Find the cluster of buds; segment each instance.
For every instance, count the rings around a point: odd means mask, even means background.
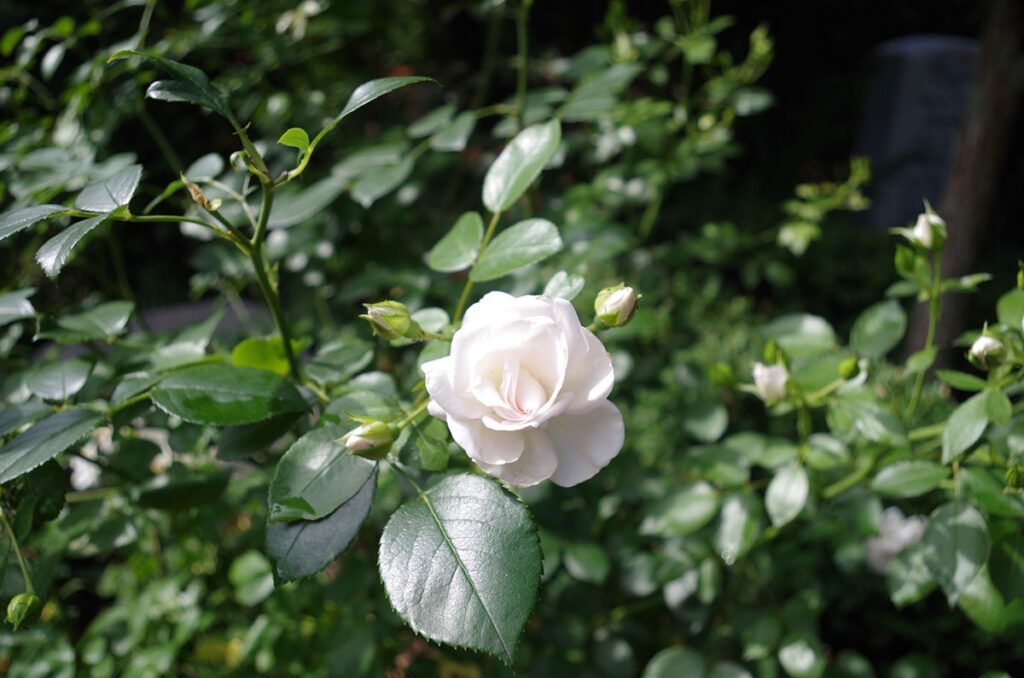
[[[368,313],[358,316],[369,322],[374,333],[390,341],[402,338],[417,340],[423,337],[423,329],[412,319],[409,309],[403,304],[396,301],[387,300],[370,304],[363,304]]]
[[[602,289],[596,297],[594,307],[597,320],[605,327],[620,327],[626,325],[634,315],[637,301],[640,297],[632,287],[626,287],[623,282],[618,285]]]

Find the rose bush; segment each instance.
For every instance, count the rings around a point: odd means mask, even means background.
[[[611,360],[600,340],[582,326],[572,304],[565,300],[541,296],[514,297],[503,292],[491,292],[467,310],[462,326],[453,337],[450,356],[423,364],[427,390],[431,397],[430,413],[445,420],[454,439],[483,470],[513,485],[529,486],[548,479],[568,488],[592,477],[618,453],[624,441],[623,419],[617,407],[606,399],[615,381]]]

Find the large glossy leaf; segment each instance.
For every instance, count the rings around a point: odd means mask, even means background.
[[[305,375],[322,383],[340,383],[350,378],[368,366],[372,360],[374,351],[373,344],[362,339],[351,337],[335,340],[321,347],[310,362],[306,366]]]
[[[431,269],[440,272],[453,272],[463,270],[470,267],[475,260],[480,248],[484,233],[484,226],[481,216],[476,212],[467,212],[460,216],[449,232],[426,254],[426,262]]]
[[[241,367],[249,367],[274,372],[283,376],[288,374],[290,368],[282,339],[278,335],[269,337],[249,337],[236,344],[231,353],[231,361],[233,365]]]
[[[834,347],[836,339],[834,330],[829,323],[819,316],[807,314],[790,314],[778,318],[762,328],[761,332],[767,337],[773,339],[792,357],[813,355]]]
[[[314,216],[330,205],[345,189],[348,183],[345,178],[335,175],[331,175],[302,190],[286,192],[282,191],[274,203],[272,213],[268,223],[271,228],[278,228],[290,226],[300,223]]]
[[[949,418],[943,431],[942,440],[942,463],[947,464],[956,459],[975,443],[980,438],[988,424],[988,416],[986,407],[987,393],[983,392],[977,394],[960,404]]]
[[[586,282],[583,276],[576,274],[570,274],[564,271],[558,271],[552,277],[546,285],[543,291],[543,295],[570,300],[574,299],[582,290]]]
[[[45,204],[25,208],[9,212],[0,217],[0,240],[10,236],[58,213],[67,212],[69,208],[59,205]]]
[[[456,108],[454,104],[445,104],[431,111],[422,117],[407,126],[406,132],[410,138],[418,138],[428,136],[448,126],[451,122],[455,112]]]
[[[476,117],[472,111],[465,111],[458,116],[448,126],[434,134],[430,140],[430,147],[438,151],[461,151],[465,149],[468,140],[476,125]]]
[[[85,187],[76,198],[75,203],[76,208],[87,212],[108,213],[128,204],[135,192],[141,179],[142,165],[130,165],[104,180]]]
[[[717,513],[719,504],[718,493],[709,483],[701,481],[683,487],[656,503],[646,515],[640,527],[641,534],[667,536],[688,534],[702,527],[710,521]]]
[[[153,388],[151,395],[153,402],[168,413],[190,422],[217,425],[235,425],[256,422],[277,414],[308,411],[308,405],[293,385],[282,377],[269,371],[218,364],[204,364],[174,372]]]
[[[277,415],[256,423],[227,427],[223,429],[217,443],[217,457],[226,460],[241,459],[260,452],[268,452],[274,443],[291,429],[301,416],[298,412]]]
[[[0,410],[0,437],[5,436],[23,426],[33,422],[52,412],[53,408],[48,405],[37,400],[30,400],[23,403]]]
[[[932,461],[920,459],[900,461],[885,467],[878,472],[871,484],[871,489],[882,495],[903,498],[908,498],[918,496],[938,487],[940,483],[948,477],[949,469]]]
[[[809,481],[807,473],[799,464],[791,463],[777,471],[768,486],[765,496],[765,506],[772,523],[776,528],[786,524],[795,518],[803,508],[809,495]]]
[[[140,506],[170,510],[184,510],[205,505],[213,501],[223,494],[231,475],[230,469],[220,468],[199,468],[189,469],[176,464],[168,472],[154,476],[141,486],[138,501]]]
[[[897,301],[891,299],[876,304],[865,310],[857,319],[851,332],[850,344],[853,351],[870,358],[880,358],[897,345],[904,335],[907,325],[906,313]]]
[[[5,483],[33,469],[52,458],[85,436],[98,426],[104,419],[103,415],[89,410],[79,409],[66,409],[42,420],[17,436],[0,450],[0,483]]]
[[[93,364],[80,359],[72,359],[55,363],[41,366],[28,373],[25,378],[25,383],[28,390],[38,397],[47,400],[65,401],[75,395],[85,384],[92,370]]]
[[[900,607],[919,601],[936,588],[936,582],[925,563],[924,558],[924,550],[921,543],[909,545],[898,553],[890,563],[887,574],[887,583],[893,605]]]
[[[761,503],[753,494],[736,492],[729,495],[722,501],[718,524],[714,537],[715,549],[725,563],[731,565],[753,546],[760,532],[762,512]]]
[[[300,438],[291,446],[278,463],[275,474],[270,484],[268,501],[269,520],[276,522],[319,519],[325,517],[357,494],[377,467],[376,461],[352,454],[339,440],[346,432],[346,428],[330,426],[313,430]]]
[[[146,95],[158,100],[187,102],[207,107],[234,122],[234,118],[227,106],[223,94],[210,83],[208,77],[199,69],[182,63],[132,50],[121,50],[110,57],[107,62],[130,56],[138,56],[156,63],[173,77],[176,81],[159,81],[152,83]]]
[[[943,504],[932,513],[921,541],[922,555],[924,563],[943,589],[951,605],[955,604],[960,596],[979,573],[987,560],[990,546],[988,527],[982,515],[972,506],[960,502]]]
[[[449,475],[423,495],[401,506],[390,518],[381,537],[379,564],[385,589],[394,608],[415,631],[433,640],[492,653],[509,663],[513,662],[518,639],[536,599],[541,573],[541,552],[536,529],[526,508],[494,482],[476,475]]]
[[[485,281],[497,278],[544,259],[559,251],[563,244],[555,224],[543,219],[528,219],[514,225],[502,232],[490,242],[470,272],[470,278],[475,281]]]
[[[57,319],[57,324],[61,327],[77,334],[86,339],[104,339],[117,336],[124,331],[135,305],[128,301],[114,301],[100,304],[85,312],[61,317]]]
[[[35,254],[35,258],[48,277],[52,279],[57,277],[67,261],[72,251],[81,241],[86,236],[110,216],[109,214],[103,214],[76,222],[43,244]]]
[[[533,125],[522,130],[502,151],[489,169],[485,177],[483,189],[483,203],[492,212],[502,212],[507,210],[531,185],[557,150],[561,136],[561,128],[558,120],[554,119],[546,123]]]
[[[2,326],[21,319],[34,317],[36,311],[28,298],[34,294],[35,288],[25,288],[6,293],[0,294],[0,326]]]
[[[284,580],[291,580],[310,576],[321,570],[339,555],[348,545],[355,536],[370,510],[375,493],[377,473],[375,469],[359,491],[327,517],[316,521],[299,521],[287,523],[267,523],[267,551],[276,562],[276,570],[278,577]]]
[[[322,138],[343,119],[360,108],[370,103],[376,99],[398,89],[408,85],[427,81],[434,82],[431,78],[416,76],[407,76],[403,77],[389,77],[372,80],[360,85],[354,90],[341,113],[337,116],[319,132],[310,144],[310,149],[315,148]]]
[[[373,168],[363,173],[350,189],[351,197],[363,207],[368,208],[377,200],[399,187],[409,177],[414,165],[414,157],[410,155],[394,165]]]

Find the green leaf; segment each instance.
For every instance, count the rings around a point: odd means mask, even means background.
[[[789,633],[783,640],[778,651],[779,662],[788,675],[793,678],[820,678],[824,673],[826,666],[826,658],[824,649],[816,636],[806,631]]]
[[[613,65],[596,74],[587,77],[572,91],[560,111],[560,117],[567,121],[575,121],[592,120],[607,112],[616,105],[618,94],[644,69],[641,65],[634,63]]]
[[[458,152],[464,150],[468,140],[476,125],[476,117],[472,111],[465,111],[458,116],[448,126],[435,133],[430,140],[430,145],[432,149],[443,152],[448,151]]]
[[[158,64],[176,80],[172,81],[159,81],[152,83],[145,96],[159,100],[191,103],[207,107],[235,123],[235,119],[228,108],[223,94],[211,85],[207,76],[200,69],[175,61],[150,55],[134,50],[121,50],[108,57],[108,63],[129,56],[138,56]]]
[[[960,470],[959,478],[964,495],[970,499],[972,503],[983,508],[991,515],[1019,519],[1024,518],[1024,500],[1019,493],[1005,492],[1005,485],[1002,477],[998,477],[988,469],[969,466],[963,466]]]
[[[596,585],[603,584],[611,570],[611,562],[605,549],[602,545],[595,543],[583,543],[574,542],[565,545],[563,559],[567,572],[576,580]]]
[[[492,240],[470,272],[470,278],[478,282],[492,280],[544,259],[559,251],[563,244],[555,224],[543,219],[527,219],[516,224],[502,232]]]
[[[372,168],[360,176],[350,190],[351,197],[363,207],[368,208],[377,200],[399,187],[409,176],[413,168],[415,160],[413,155],[405,157],[401,162],[394,165]]]
[[[407,76],[405,77],[389,77],[372,80],[360,85],[354,90],[345,106],[339,115],[335,118],[318,133],[310,145],[311,149],[316,147],[323,137],[343,119],[355,111],[384,95],[408,85],[426,81],[435,82],[431,78],[416,76]]]
[[[36,288],[25,288],[6,293],[0,295],[0,327],[18,320],[34,317],[36,311],[28,298],[34,294]]]
[[[225,163],[223,158],[219,153],[211,152],[202,156],[195,161],[186,169],[184,173],[187,178],[193,182],[206,181],[214,179],[223,171]]]
[[[270,563],[262,553],[253,549],[242,554],[233,561],[228,571],[228,579],[234,590],[234,600],[244,606],[254,606],[259,604],[273,593],[274,589],[273,575]]]
[[[960,277],[960,278],[945,280],[941,286],[941,292],[954,291],[966,291],[971,292],[975,291],[979,285],[990,280],[992,276],[986,273],[978,273]]]
[[[53,412],[53,408],[37,400],[30,400],[22,404],[6,407],[0,411],[0,438]]]
[[[411,423],[416,435],[415,447],[419,453],[420,461],[420,466],[423,470],[437,472],[445,470],[448,465],[450,455],[445,438],[447,429],[442,421],[434,419],[423,426]],[[432,435],[436,431],[438,436]]]
[[[45,204],[20,209],[4,214],[0,219],[0,241],[56,214],[66,212],[70,209],[61,205]]]
[[[752,494],[736,492],[726,496],[721,505],[718,523],[714,537],[714,548],[726,564],[731,565],[753,546],[761,530],[762,509],[760,501]]]
[[[703,656],[693,649],[680,647],[671,647],[661,650],[653,656],[644,669],[641,678],[702,678],[707,677],[706,664]]]
[[[481,216],[476,212],[467,212],[460,216],[449,232],[426,254],[426,262],[431,269],[440,272],[453,272],[463,270],[470,267],[476,259],[483,239],[484,227]]]
[[[728,412],[723,404],[711,401],[700,401],[682,410],[681,424],[688,435],[701,442],[712,443],[719,439],[724,433],[728,425]]]
[[[761,333],[767,338],[774,339],[787,354],[793,357],[803,357],[817,354],[835,347],[836,341],[835,333],[830,324],[821,317],[807,314],[791,314],[777,318],[761,329]]]
[[[891,299],[873,305],[864,311],[855,321],[851,334],[850,344],[853,351],[870,358],[880,358],[897,345],[904,335],[907,325],[906,315],[902,307],[897,301]]]
[[[411,138],[418,138],[428,136],[442,129],[450,124],[456,109],[455,104],[447,104],[434,109],[416,121],[407,126],[406,131]]]
[[[61,327],[79,335],[84,339],[94,339],[101,340],[117,336],[124,332],[135,305],[128,301],[115,301],[100,304],[89,310],[81,313],[62,317],[57,319],[57,324]]]
[[[943,504],[931,514],[921,542],[924,563],[945,592],[950,605],[954,605],[984,566],[988,556],[990,544],[987,524],[979,512],[971,506],[958,502]]]
[[[34,369],[25,376],[25,384],[29,391],[41,399],[47,400],[66,401],[80,391],[85,384],[93,368],[93,364],[80,359],[72,359],[52,364],[44,365]]]
[[[887,573],[887,584],[893,604],[899,608],[917,602],[934,590],[936,583],[925,563],[924,556],[924,550],[921,544],[917,543],[908,546],[900,551],[891,561]]]
[[[1008,423],[1012,413],[1012,405],[1006,394],[1000,390],[993,390],[987,392],[985,404],[985,408],[988,418],[997,425],[1004,426]]]
[[[269,337],[251,337],[243,340],[234,347],[231,354],[231,361],[233,365],[240,367],[248,367],[270,371],[285,376],[289,373],[290,367],[284,348],[283,340],[278,336]],[[292,341],[294,352],[297,348],[296,342]]]
[[[908,374],[915,374],[926,370],[931,367],[935,360],[937,355],[937,347],[933,346],[915,352],[909,356],[906,362],[906,370]]]
[[[881,495],[900,498],[906,498],[915,497],[935,489],[949,474],[949,469],[932,461],[923,460],[906,460],[897,462],[881,469],[871,483],[871,489]]]
[[[75,199],[75,207],[79,210],[106,214],[128,204],[136,191],[141,178],[142,170],[141,165],[134,164],[124,168],[105,180],[86,186]]]
[[[942,440],[942,463],[947,464],[958,458],[980,438],[988,424],[988,416],[986,408],[987,393],[976,394],[959,405],[949,418],[943,431]]]
[[[292,580],[310,576],[323,569],[345,549],[358,532],[359,528],[369,513],[375,493],[377,473],[375,469],[358,492],[329,515],[322,520],[267,523],[267,552],[275,560],[277,576],[284,580]]]
[[[640,533],[644,535],[655,535],[665,537],[692,533],[707,524],[717,513],[719,505],[718,493],[708,482],[700,481],[681,488],[658,502],[649,509],[640,526]]]
[[[1000,297],[997,303],[997,314],[999,322],[1015,329],[1021,329],[1024,318],[1024,290],[1015,288]]]
[[[993,582],[987,567],[983,567],[982,571],[966,586],[958,602],[960,609],[979,627],[990,633],[998,634],[1004,632],[1007,628],[1024,622],[1024,600],[1016,599],[1007,605],[1002,595]]]
[[[487,172],[484,182],[482,199],[485,206],[492,212],[504,212],[523,194],[536,179],[557,149],[561,138],[561,128],[558,120],[554,119],[546,123],[529,126],[521,131],[502,151]]]
[[[260,452],[269,452],[272,445],[292,428],[301,415],[293,412],[277,415],[256,423],[227,427],[223,429],[217,444],[217,458],[226,460],[243,459]]]
[[[807,473],[801,466],[795,463],[791,463],[777,471],[768,486],[765,495],[765,506],[773,526],[780,527],[792,521],[800,512],[806,503],[809,492],[809,481]]]
[[[104,419],[103,415],[85,409],[66,409],[42,420],[17,436],[0,450],[0,484],[8,482],[33,469],[52,458],[84,437],[101,424]]]
[[[36,261],[41,266],[48,277],[52,279],[56,278],[66,263],[72,251],[84,237],[108,218],[110,214],[103,214],[76,222],[43,244],[35,254]]]
[[[545,287],[543,293],[546,296],[565,299],[570,301],[576,297],[582,290],[585,285],[585,281],[584,277],[576,274],[569,274],[564,271],[559,271],[554,274]]]
[[[287,412],[306,412],[310,407],[291,383],[279,375],[263,370],[218,364],[204,364],[174,372],[153,388],[151,395],[153,402],[164,411],[190,422],[223,426],[249,423]]]
[[[952,370],[937,370],[936,375],[944,382],[951,387],[962,391],[975,392],[984,390],[987,386],[986,380],[970,374]]]
[[[512,664],[518,639],[535,602],[541,575],[541,552],[536,529],[526,508],[497,484],[480,476],[461,474],[446,477],[417,498],[401,506],[389,519],[381,538],[379,560],[381,576],[388,596],[397,613],[417,632],[435,641],[492,653]]]
[[[295,127],[285,131],[277,141],[277,143],[288,147],[296,148],[303,153],[308,149],[310,141],[308,134],[304,129]]]
[[[346,429],[338,427],[325,427],[311,431],[297,440],[280,459],[269,488],[268,507],[268,521],[283,522],[298,520],[315,520],[325,517],[358,494],[377,467],[376,461],[351,454],[338,440],[346,433]],[[302,503],[291,501],[296,498]]]
[[[331,175],[317,182],[302,190],[282,190],[274,203],[271,215],[268,224],[270,228],[281,228],[291,226],[307,220],[318,214],[331,204],[345,189],[348,184],[347,179],[336,175]]]
[[[367,367],[373,359],[374,345],[370,342],[354,337],[335,340],[324,345],[319,349],[313,358],[305,367],[305,375],[323,384],[333,384],[340,383],[350,378]]]

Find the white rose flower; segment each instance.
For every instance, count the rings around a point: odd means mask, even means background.
[[[865,559],[870,569],[879,574],[886,574],[891,560],[905,548],[921,540],[926,526],[926,519],[922,516],[905,517],[902,511],[897,507],[887,507],[883,513],[883,519],[879,536],[867,538],[865,542]]]
[[[1005,353],[1005,348],[1002,342],[995,338],[990,336],[983,335],[978,337],[972,345],[969,351],[969,357],[974,364],[983,369],[988,369],[1001,363]]]
[[[786,397],[786,386],[789,376],[785,366],[778,364],[768,365],[758,362],[753,366],[752,375],[756,393],[765,403],[771,403]]]
[[[582,326],[572,305],[566,300],[540,296],[515,297],[502,292],[491,292],[467,310],[461,328],[453,335],[450,356],[423,364],[432,415],[445,420],[454,439],[483,470],[513,485],[528,486],[547,480],[568,488],[592,477],[618,454],[625,437],[621,413],[607,398],[614,381],[612,362],[602,343]]]

